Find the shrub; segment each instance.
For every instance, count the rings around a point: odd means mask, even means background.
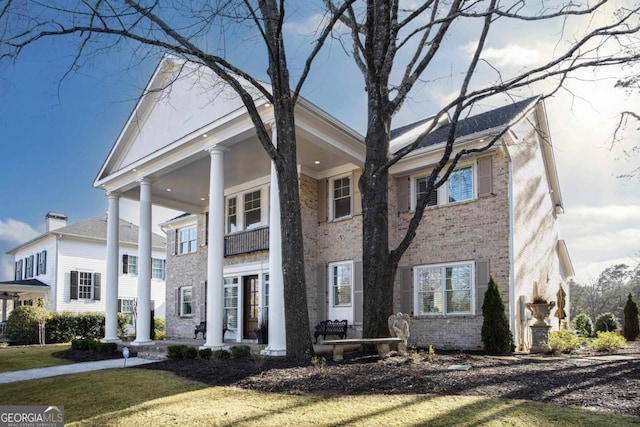
[[[490,354],[505,354],[511,352],[513,340],[505,312],[505,307],[498,287],[494,280],[493,276],[490,276],[490,280],[484,298],[482,309],[484,319],[481,332],[481,338],[483,342],[485,351]]]
[[[224,349],[220,349],[213,352],[213,358],[216,359],[222,359],[222,360],[231,358],[231,353],[228,351]]]
[[[173,359],[182,359],[184,358],[185,350],[184,350],[187,346],[183,344],[178,344],[180,345],[169,345],[167,349],[167,354],[168,358]]]
[[[128,325],[131,324],[131,314],[127,313],[118,312],[118,318],[117,320],[118,324],[117,329],[117,333],[118,337],[122,340],[126,340],[128,336]]]
[[[71,342],[71,346],[73,350],[78,350],[85,351],[90,350],[94,348],[94,343],[93,345],[94,340],[90,339],[81,338],[79,339],[73,339]]]
[[[97,339],[104,337],[104,327],[105,321],[103,313],[89,312],[79,313],[77,316],[76,335],[82,338]]]
[[[624,337],[628,340],[635,340],[640,334],[640,327],[638,315],[639,315],[639,311],[637,303],[634,301],[631,293],[629,293],[627,301],[624,310],[624,320],[623,333]]]
[[[114,354],[118,352],[117,344],[113,342],[104,342],[98,341],[99,343],[97,349],[100,353],[110,355],[110,354]]]
[[[591,318],[585,313],[579,313],[574,319],[575,329],[579,332],[581,336],[586,337],[591,337],[593,334],[593,324]]]
[[[164,339],[165,335],[165,320],[161,318],[154,318],[154,332],[155,338],[153,339],[160,340]]]
[[[194,347],[190,346],[185,346],[184,352],[183,353],[183,357],[186,359],[196,359],[198,356],[198,349]]]
[[[589,348],[596,351],[612,351],[621,348],[625,347],[626,343],[625,338],[619,335],[615,332],[597,332],[597,337],[589,343]]]
[[[64,311],[66,312],[52,312],[47,322],[46,329],[46,343],[62,343],[71,342],[75,337],[75,327],[76,323],[75,316],[72,312]]]
[[[595,324],[595,332],[610,332],[615,331],[619,328],[619,324],[618,319],[613,313],[608,312],[602,314],[597,317]]]
[[[240,346],[234,346],[230,348],[231,354],[234,359],[240,359],[249,357],[251,354],[250,346],[242,345]]]
[[[555,331],[549,334],[548,345],[553,353],[570,353],[580,347],[580,339],[577,335],[565,330],[558,330],[560,331]]]
[[[213,353],[212,349],[208,348],[206,348],[198,350],[198,357],[201,359],[207,360],[211,359]]]
[[[44,307],[30,306],[20,306],[13,309],[7,320],[6,329],[7,336],[15,343],[24,345],[40,343],[39,336],[39,322],[48,318],[50,313]]]

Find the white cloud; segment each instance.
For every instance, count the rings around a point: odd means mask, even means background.
[[[13,219],[9,219],[5,221],[0,220],[0,280],[11,280],[13,277],[13,257],[4,253],[12,249],[22,243],[26,242],[40,234],[40,233],[27,224]]]
[[[490,63],[494,66],[504,69],[508,67],[515,68],[530,67],[538,65],[549,60],[549,52],[553,52],[553,45],[539,43],[532,46],[526,46],[519,44],[508,44],[502,47],[486,47],[482,53],[482,58]],[[462,50],[468,55],[472,55],[477,47],[477,43],[473,42],[462,46]]]

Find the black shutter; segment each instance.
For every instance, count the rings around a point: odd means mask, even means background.
[[[123,263],[122,272],[124,274],[128,274],[128,255],[123,255],[122,262]]]
[[[93,283],[94,291],[94,300],[100,300],[101,298],[101,274],[99,273],[94,273],[93,275],[94,285]]]
[[[118,311],[119,313],[122,312],[122,299],[118,299]]]
[[[354,315],[354,324],[358,325],[362,325],[363,321],[363,266],[362,261],[355,261],[354,264],[354,299],[353,303]]]
[[[411,267],[398,267],[398,273],[400,281],[400,312],[407,314],[413,314],[413,310],[412,281],[412,271]]]
[[[78,271],[71,271],[70,274],[70,299],[75,300],[79,299],[78,298]]]
[[[37,253],[36,256],[36,275],[40,275],[40,270],[41,260],[40,262],[41,257],[41,253]]]
[[[46,250],[43,250],[41,255],[42,269],[41,274],[46,274],[47,255],[47,254]]]
[[[482,314],[482,306],[484,301],[484,297],[488,287],[490,271],[489,268],[489,259],[476,260],[476,270],[475,274],[476,278],[476,314]]]

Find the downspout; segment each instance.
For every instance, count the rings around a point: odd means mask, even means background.
[[[509,210],[508,208],[509,216],[509,297],[509,323],[512,333],[516,331],[515,319],[516,317],[516,308],[515,277],[514,254],[514,203],[513,180],[513,161],[505,140],[503,138],[503,147],[508,159],[508,178],[509,188],[508,192]],[[517,348],[519,344],[523,344],[523,338],[521,332],[519,338],[519,343],[515,343]]]

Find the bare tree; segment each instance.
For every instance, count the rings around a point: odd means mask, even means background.
[[[405,4],[399,0],[366,0],[350,6],[342,19],[350,34],[351,54],[363,75],[368,99],[368,117],[366,133],[366,163],[359,184],[362,195],[363,237],[364,335],[370,337],[388,336],[386,320],[393,310],[393,284],[399,261],[413,240],[432,192],[445,183],[461,158],[492,147],[507,130],[496,135],[482,148],[456,150],[454,144],[458,120],[480,101],[486,101],[500,94],[518,98],[518,91],[540,82],[550,82],[551,88],[542,93],[544,97],[552,95],[576,69],[589,67],[618,65],[639,59],[638,53],[626,50],[627,38],[637,34],[639,13],[638,5],[625,4],[608,23],[588,30],[578,37],[571,33],[571,43],[567,45],[557,44],[552,60],[509,76],[503,74],[497,65],[491,64],[483,55],[491,34],[503,24],[517,23],[521,37],[527,24],[560,23],[561,29],[570,18],[583,17],[593,20],[608,2],[602,0],[591,6],[580,2],[563,2],[552,9],[548,2],[500,1],[427,0]],[[416,87],[424,89],[439,77],[436,65],[453,55],[445,43],[462,31],[476,31],[477,40],[462,69],[453,99],[434,114],[435,120],[410,144],[394,153],[389,152],[392,120]],[[427,178],[426,189],[417,202],[417,207],[404,236],[396,247],[390,247],[388,224],[388,195],[389,169],[417,147],[421,140],[434,129],[440,117],[449,113],[452,123],[441,158]],[[481,85],[477,80],[481,67],[493,71],[493,80]],[[338,5],[331,0],[324,0],[329,10],[336,12]],[[607,49],[613,49],[614,53],[606,54]]]
[[[635,131],[640,131],[640,113],[628,110],[621,112],[619,120],[613,135],[612,148],[615,145],[622,147],[625,158],[630,159],[640,154],[640,145],[634,145],[630,148],[626,148],[623,142],[624,138],[624,131],[630,126],[635,126]],[[640,75],[634,75],[617,81],[615,87],[624,89],[629,93],[640,91]],[[631,178],[640,174],[640,166],[639,166],[618,176],[621,178]]]
[[[254,125],[261,144],[274,163],[277,171],[280,198],[287,356],[298,357],[314,353],[309,332],[300,206],[298,187],[294,107],[312,63],[340,13],[352,0],[327,17],[319,30],[296,85],[293,89],[289,74],[283,30],[285,15],[285,2],[273,0],[239,0],[194,2],[190,0],[163,2],[156,0],[64,0],[40,2],[28,2],[8,0],[0,3],[0,60],[15,60],[24,49],[44,38],[63,37],[78,43],[78,53],[70,67],[70,72],[77,67],[83,55],[91,55],[125,40],[132,41],[145,48],[140,53],[156,50],[161,53],[167,52],[208,68],[234,89],[242,100]],[[213,37],[226,31],[226,26],[248,28],[261,41],[268,59],[268,74],[271,85],[270,90],[250,73],[235,65],[225,57],[224,50],[219,54],[208,48]],[[277,130],[277,141],[273,141],[243,80],[251,85],[273,105]]]

